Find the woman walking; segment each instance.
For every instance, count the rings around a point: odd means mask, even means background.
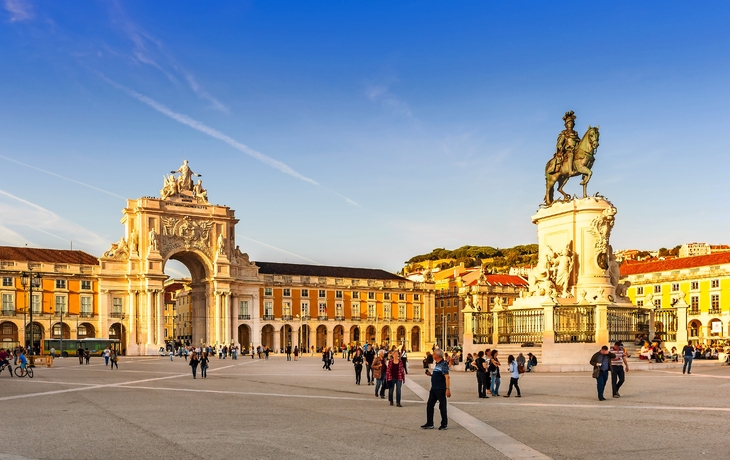
[[[496,350],[492,350],[491,355],[490,366],[489,366],[491,378],[491,392],[492,396],[499,396],[498,390],[501,382],[500,367],[500,363],[498,357],[498,350],[494,349]]]
[[[196,379],[196,374],[199,361],[196,353],[192,353],[190,356],[189,363],[192,369],[192,374],[194,379]]]
[[[323,355],[322,359],[324,363],[323,368],[331,371],[331,361],[332,359],[331,352],[330,348],[326,348],[323,353]]]
[[[521,397],[521,392],[518,383],[519,377],[520,377],[518,364],[513,355],[508,355],[508,367],[510,374],[510,382],[508,392],[504,397],[510,397],[512,391],[513,385],[517,392],[517,397]]]
[[[298,361],[299,352],[299,348],[296,346],[295,345],[293,353],[294,355],[294,361]]]
[[[110,355],[110,369],[113,370],[115,365],[118,371],[118,354],[116,350],[111,350]]]
[[[401,389],[402,385],[405,380],[405,367],[404,363],[400,358],[398,349],[391,354],[392,360],[386,372],[386,376],[389,383],[388,386],[388,397],[391,407],[393,404],[393,393],[395,388],[397,407],[402,407],[400,403],[401,397]]]
[[[208,353],[203,353],[203,354],[200,360],[201,373],[201,377],[203,378],[207,378],[207,370],[209,366],[209,362]]]
[[[352,358],[352,362],[354,366],[355,372],[356,381],[356,385],[360,385],[361,378],[361,374],[364,360],[362,355],[361,350],[358,349],[355,354],[356,355]]]

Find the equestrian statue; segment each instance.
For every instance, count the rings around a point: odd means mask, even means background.
[[[557,189],[563,196],[564,201],[570,200],[570,195],[563,191],[563,187],[571,177],[582,176],[583,198],[587,197],[587,185],[592,175],[591,169],[595,160],[595,154],[599,144],[599,127],[593,127],[589,126],[583,138],[579,138],[577,133],[574,129],[576,116],[573,111],[565,112],[563,119],[566,129],[559,134],[555,153],[545,167],[546,187],[545,204],[549,206],[554,202],[554,187],[557,182]]]

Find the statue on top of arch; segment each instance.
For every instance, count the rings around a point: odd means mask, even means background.
[[[192,176],[202,177],[201,174],[194,173],[188,164],[188,160],[184,160],[183,164],[175,171],[171,171],[170,175],[164,176],[164,183],[160,193],[161,200],[165,200],[172,197],[186,197],[194,198],[199,203],[208,204],[207,190],[203,188],[200,178],[195,184]],[[176,177],[177,173],[181,174]]]

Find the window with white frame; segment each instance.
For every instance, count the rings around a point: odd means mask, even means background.
[[[644,300],[638,300],[637,299],[636,304],[638,307],[643,307],[644,305]]]
[[[420,294],[414,294],[413,296],[413,300],[415,301],[419,301],[420,299]]]
[[[352,299],[357,299],[361,298],[359,296],[359,292],[355,291],[353,292],[352,293]]]
[[[401,320],[405,320],[406,318],[406,304],[399,304],[398,307],[398,319]]]
[[[267,296],[272,296],[273,294],[273,289],[270,287],[265,287],[264,290],[264,295]]]
[[[398,295],[399,299],[397,300],[404,301],[406,300],[406,295],[403,293],[399,293]]]
[[[309,316],[310,314],[310,309],[308,300],[303,302],[301,302],[301,315],[304,316]]]
[[[32,310],[34,314],[40,314],[41,312],[41,306],[42,308],[41,301],[42,301],[41,294],[33,294],[32,301]]]
[[[718,288],[720,287],[720,283],[719,279],[714,279],[712,280],[711,281],[711,288]]]
[[[308,297],[309,295],[308,289],[301,289],[301,296],[304,297]]]
[[[447,307],[450,307],[451,305],[451,299],[447,299],[446,304]]]
[[[637,286],[637,295],[643,295],[644,293],[644,288],[643,286],[639,286],[638,288]]]
[[[693,310],[698,310],[699,308],[699,296],[691,296],[690,299],[690,308]]]
[[[283,296],[286,297],[290,297],[291,295],[291,289],[289,288],[284,288],[283,291]]]
[[[335,298],[342,299],[343,297],[343,291],[338,291],[340,290],[336,291],[335,292]]]
[[[64,295],[56,295],[55,298],[55,312],[58,313],[63,312],[64,314],[68,314],[67,303],[67,297]]]
[[[383,312],[384,319],[386,318],[390,319],[392,317],[391,314],[391,304],[384,304],[383,306],[384,314]]]
[[[375,318],[377,313],[376,310],[376,304],[371,303],[369,304],[368,305],[368,318]]]
[[[344,314],[343,310],[343,306],[342,303],[336,303],[335,306],[336,307],[335,314],[336,316],[341,318]]]
[[[292,313],[291,302],[283,302],[283,315],[287,317],[291,317],[292,315]]]
[[[2,286],[5,287],[12,287],[13,285],[13,278],[11,277],[3,277],[2,280]]]
[[[421,316],[421,309],[420,305],[414,305],[413,308],[413,317],[414,321],[419,321]]]
[[[691,290],[698,290],[699,288],[699,282],[697,281],[692,281],[690,287]]]
[[[14,312],[15,308],[14,301],[14,296],[13,294],[9,294],[3,293],[2,296],[2,311],[5,312]]]
[[[356,302],[351,305],[351,312],[352,318],[360,318],[361,314],[360,302]]]
[[[114,297],[112,303],[112,314],[115,315],[121,315],[123,310],[123,299],[118,297]]]
[[[249,317],[249,304],[247,300],[240,300],[239,303],[239,318],[245,318]]]
[[[680,288],[680,284],[678,283],[672,283],[672,288],[671,286],[672,292],[678,292]]]
[[[318,293],[318,297],[321,298],[325,298],[326,296],[326,291],[324,290],[319,290]]]
[[[654,308],[661,308],[662,306],[662,299],[661,298],[657,298],[653,299]]]
[[[444,300],[441,300],[440,307],[443,308],[445,307],[445,303]]]
[[[273,315],[273,302],[271,301],[265,301],[264,304],[264,315],[267,317],[272,317]]]
[[[80,301],[81,299],[80,312],[83,315],[91,315],[93,311],[92,301],[92,297],[90,296],[81,296]]]
[[[712,294],[710,298],[711,302],[711,310],[718,311],[719,311],[720,307],[720,298],[719,294]]]
[[[368,292],[368,300],[375,300],[375,292]]]
[[[391,300],[391,296],[390,293],[384,293],[384,300]]]
[[[661,285],[654,285],[653,292],[656,294],[661,293]]]
[[[91,290],[92,288],[92,282],[89,280],[82,280],[81,283],[81,289],[84,290]]]
[[[66,280],[62,279],[58,279],[56,280],[55,281],[55,285],[56,289],[66,289]]]
[[[327,316],[327,306],[326,302],[320,302],[318,305],[318,316],[323,317]]]

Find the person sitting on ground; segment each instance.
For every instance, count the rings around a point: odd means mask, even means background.
[[[664,352],[660,345],[654,348],[654,358],[657,363],[662,363],[665,361]]]
[[[532,367],[533,367],[537,366],[538,362],[537,358],[534,354],[530,353],[528,353],[527,367],[526,370],[527,372],[531,372]]]
[[[673,362],[678,362],[678,359],[679,357],[677,353],[677,349],[676,347],[672,347],[671,351],[672,352],[667,355],[667,359],[668,359]]]
[[[465,367],[464,371],[466,372],[470,371],[474,371],[474,369],[472,365],[472,363],[474,360],[471,353],[468,353],[465,362]]]

